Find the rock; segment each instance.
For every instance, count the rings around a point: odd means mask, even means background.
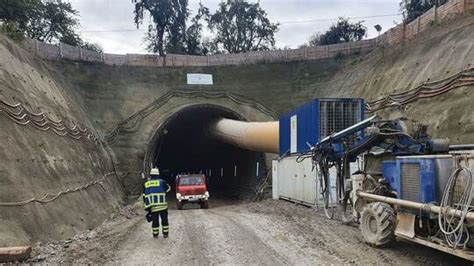
[[[44,255],[39,255],[32,259],[33,262],[39,262],[44,261],[47,257]]]

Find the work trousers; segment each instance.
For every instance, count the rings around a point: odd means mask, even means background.
[[[152,227],[153,235],[159,235],[160,223],[160,217],[161,219],[162,227],[162,231],[164,235],[168,235],[169,231],[168,216],[168,209],[167,209],[155,212],[151,212],[152,220]]]

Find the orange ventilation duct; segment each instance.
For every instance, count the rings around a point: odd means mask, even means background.
[[[222,141],[252,151],[270,153],[279,153],[279,121],[267,122],[246,122],[228,119],[220,119],[211,126],[211,134]]]

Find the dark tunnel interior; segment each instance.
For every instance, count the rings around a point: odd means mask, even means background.
[[[254,195],[256,186],[265,173],[265,156],[261,153],[245,150],[222,142],[213,138],[209,132],[209,125],[214,121],[220,118],[227,118],[239,120],[244,120],[238,114],[226,108],[212,105],[200,105],[185,108],[174,114],[160,127],[153,154],[153,164],[159,167],[162,178],[174,187],[174,181],[177,174],[202,173],[207,176],[209,194],[213,197],[233,199],[248,199]]]

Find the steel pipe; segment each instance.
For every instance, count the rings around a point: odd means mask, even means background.
[[[210,133],[218,139],[227,143],[249,150],[268,153],[279,153],[279,121],[267,122],[247,122],[228,119],[221,119],[210,125]]]
[[[453,145],[449,145],[449,149],[450,151],[465,150],[470,150],[474,149],[474,144],[457,144]]]
[[[430,204],[414,202],[405,200],[376,195],[370,193],[359,191],[357,191],[357,195],[362,198],[391,204],[407,208],[421,210],[433,213],[439,214],[445,210],[437,206]],[[462,213],[461,211],[451,208],[447,208],[446,212],[450,215],[454,215],[459,218],[461,217]],[[474,223],[474,212],[468,212],[466,216],[466,220],[470,223]]]

